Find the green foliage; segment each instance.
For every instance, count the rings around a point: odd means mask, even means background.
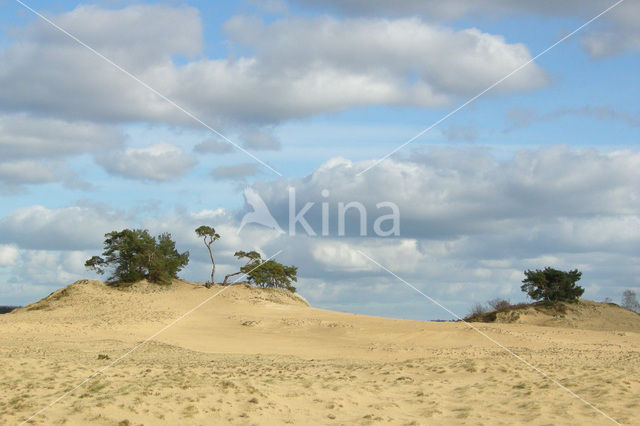
[[[205,226],[204,225],[199,227],[195,230],[196,234],[200,237],[206,237],[212,242],[218,240],[221,236],[217,233],[213,227]]]
[[[86,261],[85,267],[95,271],[99,274],[103,274],[109,269],[113,269],[107,282],[116,283],[131,283],[146,279],[152,282],[163,284],[169,284],[173,278],[177,277],[178,272],[188,264],[189,258],[189,252],[179,253],[176,249],[170,234],[164,233],[155,238],[151,236],[147,230],[136,229],[132,230],[127,229],[120,231],[114,231],[105,235],[103,257],[95,256]]]
[[[273,260],[266,260],[262,259],[260,254],[254,251],[247,252],[239,251],[234,254],[240,259],[245,258],[249,261],[240,268],[240,273],[246,274],[248,282],[262,288],[282,288],[295,293],[296,289],[291,282],[297,282],[297,267],[293,266],[286,266]]]
[[[542,300],[553,303],[563,301],[571,302],[577,300],[584,292],[584,288],[576,285],[576,282],[580,280],[582,273],[576,269],[566,272],[547,267],[543,270],[528,270],[524,272],[526,277],[522,282],[521,290],[526,293],[534,300]]]
[[[237,252],[233,255],[239,259],[241,259],[246,258],[248,263],[257,260],[261,260],[261,254],[255,251],[246,252],[244,251],[238,251]]]

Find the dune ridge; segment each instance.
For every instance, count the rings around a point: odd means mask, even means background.
[[[0,397],[0,423],[16,424],[216,292],[224,289],[218,296],[64,400],[32,420],[36,424],[377,424],[492,424],[607,423],[607,419],[532,370],[463,323],[396,320],[315,309],[302,298],[282,290],[258,289],[244,284],[206,289],[200,284],[178,280],[166,287],[144,282],[125,288],[112,288],[100,282],[83,280],[61,289],[38,302],[0,316],[2,379],[9,391]],[[586,301],[576,311],[555,319],[523,312],[517,320],[473,324],[622,423],[638,424],[640,381],[640,322],[631,317],[603,322],[609,307]]]

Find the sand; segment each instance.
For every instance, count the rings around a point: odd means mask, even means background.
[[[80,281],[30,306],[0,317],[0,365],[3,391],[0,395],[0,424],[19,424],[98,370],[105,368],[138,344],[220,290],[225,291],[31,420],[33,424],[107,425],[310,424],[614,424],[611,420],[541,375],[463,323],[405,321],[313,309],[303,299],[280,291],[261,290],[242,285],[207,288],[180,280],[165,288],[143,282],[125,290],[113,289],[97,281]],[[640,315],[607,304],[585,303],[563,317],[554,318],[533,312],[524,313],[515,323],[472,324],[622,424],[640,424]]]

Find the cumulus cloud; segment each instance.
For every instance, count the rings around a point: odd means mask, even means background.
[[[25,185],[31,185],[53,183],[61,182],[66,188],[81,190],[87,190],[91,188],[90,184],[71,171],[65,162],[61,161],[55,161],[20,159],[21,160],[4,161],[0,161],[0,191],[9,194],[16,193],[25,190]]]
[[[127,68],[138,70],[161,61],[166,61],[176,54],[192,57],[200,53],[203,47],[202,25],[198,9],[191,7],[174,7],[162,5],[134,5],[119,9],[107,9],[92,5],[79,5],[74,10],[54,16],[55,23],[70,33],[82,35],[82,40],[99,51],[108,52],[112,59]],[[19,35],[27,42],[48,44],[52,47],[60,46],[78,49],[77,43],[58,30],[40,20],[34,20],[22,29],[12,31],[14,37]]]
[[[415,15],[440,19],[455,19],[470,15],[486,14],[515,13],[527,12],[550,16],[559,14],[591,12],[603,7],[602,3],[597,0],[572,0],[560,2],[549,0],[521,0],[517,1],[503,0],[450,0],[445,2],[436,0],[399,0],[392,3],[384,0],[289,0],[293,3],[297,3],[308,7],[321,8],[342,12],[350,15],[383,16],[411,16]]]
[[[15,265],[19,257],[19,253],[18,249],[14,246],[10,245],[0,245],[0,267],[13,266]]]
[[[507,43],[502,37],[471,29],[455,31],[415,19],[359,19],[339,20],[328,17],[304,19],[287,18],[268,24],[252,18],[235,17],[225,25],[231,48],[240,47],[244,53],[235,59],[214,59],[195,57],[202,49],[202,30],[197,11],[191,8],[139,5],[117,10],[104,10],[94,6],[82,6],[52,18],[69,31],[214,126],[242,127],[242,123],[273,123],[288,119],[370,105],[394,105],[428,107],[440,106],[457,97],[476,93],[532,57],[524,45]],[[80,119],[117,122],[161,121],[182,125],[195,123],[171,105],[43,22],[38,20],[12,32],[14,41],[0,51],[0,109],[45,113],[71,120]],[[537,88],[547,83],[547,76],[537,65],[532,64],[498,86],[497,91],[510,92]],[[172,59],[175,54],[193,58],[178,66]],[[246,144],[265,146],[265,139],[256,142],[254,138]],[[273,140],[267,140],[269,148],[276,145]]]
[[[343,96],[364,92],[359,83],[370,83],[368,97],[381,97],[378,103],[430,106],[439,105],[450,96],[458,94],[467,95],[476,93],[528,60],[531,56],[523,44],[507,44],[503,38],[473,29],[457,31],[429,24],[417,18],[395,20],[381,19],[350,19],[342,21],[327,17],[312,19],[286,19],[267,25],[253,18],[235,17],[225,25],[232,39],[255,48],[265,65],[272,68],[286,66],[288,77],[313,77],[307,82],[315,84],[318,96],[321,90],[327,91],[324,97],[339,93]],[[507,91],[531,89],[546,84],[547,78],[543,71],[535,65],[520,72],[497,89]],[[344,73],[344,78],[327,81],[321,76],[320,71],[330,74]]]
[[[67,159],[84,154],[97,155],[122,146],[124,136],[115,127],[80,121],[71,121],[42,117],[37,117],[22,113],[0,115],[0,149],[3,155],[0,161],[0,191],[11,193],[22,189],[24,185],[42,184],[62,181],[67,187],[77,189],[88,189],[90,185],[78,177],[67,165]]]
[[[25,27],[11,30],[11,36],[16,41],[0,51],[0,80],[4,89],[0,98],[0,109],[32,111],[75,119],[81,118],[99,121],[134,121],[143,117],[168,115],[175,112],[175,108],[153,95],[145,88],[60,32],[41,20],[35,19]],[[197,9],[140,5],[117,10],[107,10],[92,6],[80,6],[71,11],[51,17],[54,21],[127,69],[145,79],[154,73],[159,74],[155,80],[171,77],[161,71],[166,68],[175,69],[171,57],[175,55],[193,56],[202,49],[202,28]]]
[[[21,259],[20,270],[23,280],[28,280],[33,283],[38,284],[56,285],[60,286],[69,284],[80,279],[86,278],[88,274],[84,266],[84,262],[90,257],[84,252],[78,251],[60,252],[56,251],[26,250]]]
[[[57,181],[59,179],[60,165],[54,163],[29,160],[22,160],[10,162],[0,162],[0,182],[15,185],[27,184],[46,183]]]
[[[0,219],[0,243],[9,243],[25,249],[44,250],[80,250],[99,247],[103,239],[105,233],[131,226],[131,218],[119,211],[83,206],[74,206],[52,209],[41,206],[31,206],[13,211]]]
[[[593,57],[600,58],[611,56],[628,50],[636,51],[640,50],[640,30],[638,24],[640,21],[640,4],[637,2],[625,2],[611,12],[611,16],[607,21],[606,25],[588,33],[583,40],[583,44],[587,50]]]
[[[230,143],[222,141],[217,140],[213,138],[209,138],[194,146],[193,151],[199,154],[225,154],[233,152],[234,148]]]
[[[185,175],[195,166],[196,160],[184,153],[181,148],[165,142],[161,142],[141,148],[128,148],[123,151],[116,151],[97,159],[98,163],[102,165],[109,173],[135,179],[158,181],[164,181]]]
[[[87,122],[69,121],[51,118],[33,117],[26,114],[11,114],[9,115],[0,115],[0,146],[4,159],[31,158],[61,158],[67,156],[88,153],[94,153],[115,148],[121,145],[124,138],[120,132],[111,127]]]
[[[278,150],[281,148],[281,144],[277,137],[272,132],[267,129],[251,128],[247,128],[242,131],[239,138],[244,142],[244,146],[253,150]]]
[[[254,185],[281,224],[288,227],[289,207],[289,188],[295,188],[297,212],[307,203],[315,203],[305,216],[317,233],[320,228],[322,216],[321,202],[329,203],[331,219],[330,230],[336,234],[336,205],[340,202],[356,201],[365,205],[369,214],[368,228],[371,233],[373,218],[383,212],[375,205],[384,201],[394,202],[399,208],[401,215],[401,235],[405,237],[438,238],[455,238],[461,235],[493,233],[507,227],[523,227],[530,230],[532,223],[563,217],[579,220],[586,217],[635,215],[640,207],[640,192],[635,183],[640,180],[640,153],[633,151],[600,153],[592,149],[573,150],[563,145],[530,150],[520,150],[510,161],[495,161],[488,152],[477,149],[437,149],[415,153],[407,159],[387,160],[363,175],[357,176],[370,162],[353,163],[344,159],[335,159],[319,167],[308,177]],[[359,217],[355,216],[351,229],[352,234],[359,232]],[[328,191],[328,197],[323,197],[323,190]]]
[[[451,21],[467,17],[489,17],[533,14],[544,16],[576,17],[585,21],[601,12],[607,7],[613,5],[596,0],[566,0],[561,2],[552,0],[451,0],[447,1],[431,0],[401,0],[390,2],[383,0],[290,0],[291,2],[311,8],[337,12],[350,16],[362,16],[373,17],[377,16],[394,17],[419,16],[428,19]],[[640,32],[638,26],[640,7],[637,2],[623,2],[601,18],[605,23],[604,28],[597,23],[587,30],[582,42],[588,52],[595,57],[609,56],[627,50],[637,50],[640,46]]]
[[[270,247],[286,246],[285,260],[301,267],[300,291],[313,302],[325,307],[361,312],[420,318],[449,317],[426,301],[414,301],[414,292],[358,253],[363,252],[463,316],[472,303],[500,296],[516,301],[524,299],[518,288],[525,269],[551,266],[562,269],[578,268],[586,273],[582,283],[587,289],[587,297],[601,299],[606,295],[617,295],[627,286],[638,286],[636,247],[640,244],[640,192],[635,184],[639,179],[640,154],[636,151],[600,152],[590,149],[576,150],[560,145],[533,150],[522,150],[508,160],[498,161],[481,149],[435,149],[384,162],[361,176],[356,174],[371,163],[335,158],[305,177],[271,182],[259,182],[253,185],[283,229],[289,230],[289,187],[295,190],[295,213],[300,213],[307,203],[314,203],[304,216],[316,234],[320,235],[323,221],[323,202],[328,205],[329,236],[309,238],[300,227],[294,237],[288,236],[272,241]],[[392,201],[399,206],[401,217],[400,237],[376,239],[370,225],[381,212],[376,205],[382,201]],[[368,214],[368,238],[358,238],[360,217],[347,217],[347,237],[337,237],[338,202],[362,202]]]

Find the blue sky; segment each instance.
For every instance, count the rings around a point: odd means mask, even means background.
[[[203,281],[207,276],[207,257],[191,229],[205,222],[223,231],[217,250],[221,272],[238,269],[232,254],[237,249],[259,249],[267,256],[283,248],[280,261],[300,266],[299,292],[316,306],[370,314],[422,319],[450,317],[426,300],[418,300],[394,278],[357,255],[360,249],[464,316],[472,303],[500,297],[523,301],[519,286],[524,268],[582,268],[587,298],[619,300],[623,289],[640,287],[638,171],[639,92],[640,7],[628,0],[361,177],[362,170],[613,3],[572,1],[557,5],[530,1],[434,2],[401,1],[392,9],[383,1],[263,1],[236,2],[27,2],[33,8],[175,101],[283,175],[278,176],[197,123],[17,3],[6,1],[0,10],[0,190],[0,304],[26,304],[89,274],[81,260],[99,252],[103,234],[119,227],[147,227],[153,232],[170,231],[193,258],[183,277]],[[336,203],[361,201],[373,221],[378,201],[391,201],[399,206],[401,229],[399,237],[282,236],[256,225],[237,233],[240,218],[251,209],[242,196],[247,185],[258,192],[280,224],[287,224],[287,187],[295,187],[299,201]],[[331,190],[329,199],[320,197],[320,189]]]

